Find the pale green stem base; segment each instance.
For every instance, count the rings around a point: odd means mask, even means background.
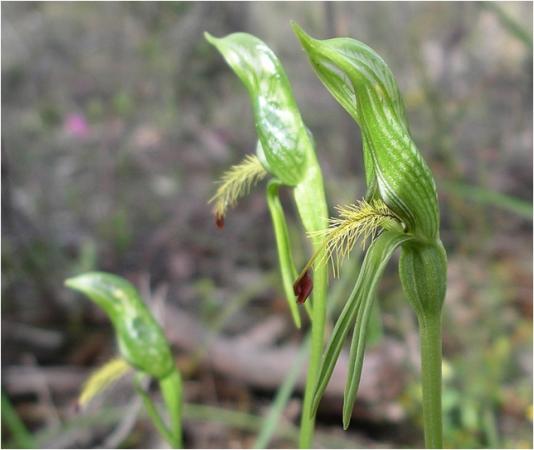
[[[441,403],[442,381],[442,352],[441,329],[441,317],[439,313],[436,316],[424,317],[419,318],[422,371],[423,415],[425,442],[426,448],[443,448],[442,435],[442,408]]]
[[[168,411],[170,423],[170,431],[173,437],[173,441],[172,444],[174,448],[182,448],[182,429],[181,425],[182,407],[182,384],[181,377],[177,370],[176,370],[159,382],[160,388],[164,402]]]
[[[312,448],[315,420],[315,416],[312,411],[312,406],[316,383],[320,366],[323,347],[326,310],[327,266],[326,264],[318,268],[314,273],[313,281],[314,287],[313,294],[311,334],[311,339],[310,352],[306,383],[300,427],[299,440],[299,448]]]

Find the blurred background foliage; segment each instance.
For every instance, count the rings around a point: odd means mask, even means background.
[[[241,340],[262,334],[272,354],[300,343],[303,334],[292,329],[278,277],[274,242],[261,186],[229,214],[224,231],[216,231],[207,202],[222,171],[255,149],[255,137],[248,95],[217,52],[201,37],[205,29],[217,37],[240,30],[252,33],[266,41],[283,61],[305,121],[314,135],[325,178],[330,207],[360,198],[364,190],[359,130],[317,80],[289,27],[292,18],[316,37],[351,36],[367,43],[382,55],[399,81],[414,138],[436,176],[442,214],[442,237],[449,255],[449,285],[444,314],[444,402],[446,446],[464,448],[532,448],[532,3],[438,2],[136,3],[2,3],[2,446],[39,447],[105,446],[152,447],[161,445],[139,410],[126,422],[133,392],[120,385],[92,411],[75,413],[72,408],[80,381],[114,352],[110,325],[96,309],[62,287],[64,278],[93,268],[124,275],[139,286],[164,321],[186,379],[186,444],[191,447],[252,447],[281,380],[269,380],[270,369],[260,383],[246,372],[266,358],[263,350],[246,353]],[[372,351],[379,355],[394,348],[400,363],[387,373],[369,357],[364,379],[383,376],[378,394],[363,389],[350,432],[341,432],[339,398],[319,411],[317,445],[332,447],[412,447],[422,445],[416,325],[392,269],[379,291],[380,314],[374,321]],[[298,385],[281,400],[270,446],[294,446],[300,396]],[[310,249],[299,231],[290,199],[285,197],[298,265],[303,263]],[[186,314],[208,338],[199,343],[185,343],[178,322],[168,322]],[[334,294],[342,298],[353,280],[356,255],[349,274],[333,284]],[[240,367],[218,359],[223,343],[246,362]],[[274,359],[284,367],[287,352]],[[267,328],[272,318],[282,329]]]

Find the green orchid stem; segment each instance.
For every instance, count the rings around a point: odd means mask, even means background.
[[[138,372],[134,377],[134,387],[137,393],[141,398],[148,416],[158,432],[172,447],[177,447],[174,436],[171,431],[167,428],[156,407],[148,394],[144,389],[142,385],[142,381],[145,375],[141,372]]]
[[[299,439],[299,448],[311,448],[312,444],[315,425],[315,415],[312,409],[316,383],[318,378],[323,348],[326,316],[326,296],[328,273],[328,269],[327,264],[323,264],[315,269],[313,277],[312,312],[311,335],[310,353],[301,419]],[[313,245],[316,249],[322,246]]]
[[[441,313],[419,317],[421,356],[422,370],[423,414],[425,444],[426,448],[443,448],[442,435],[442,410],[441,403],[442,381],[442,351],[441,328]]]
[[[165,405],[168,411],[170,423],[170,430],[173,440],[172,444],[174,448],[182,448],[182,430],[181,426],[182,406],[182,384],[181,377],[177,370],[174,370],[171,374],[159,381],[159,385]]]

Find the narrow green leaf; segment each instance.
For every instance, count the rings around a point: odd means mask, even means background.
[[[303,178],[308,162],[308,156],[314,152],[307,130],[303,123],[288,80],[282,65],[274,53],[263,41],[247,33],[234,33],[222,38],[216,38],[205,32],[206,39],[217,48],[248,90],[253,106],[256,129],[260,143],[258,156],[266,165],[267,170],[287,185],[294,186]]]
[[[479,6],[488,10],[493,11],[503,27],[513,36],[521,41],[532,53],[533,43],[532,32],[527,29],[504,9],[498,2],[484,1],[479,2]]]
[[[411,239],[410,236],[394,232],[385,231],[371,244],[366,254],[354,288],[337,321],[327,348],[324,354],[316,387],[312,409],[315,413],[331,376],[347,335],[359,312],[360,308],[365,307],[367,299],[374,296],[376,287],[386,265],[395,249],[401,244]]]
[[[368,345],[373,346],[379,343],[382,339],[384,335],[384,331],[383,326],[381,315],[381,310],[377,295],[376,294],[373,301],[373,305],[371,310],[367,332],[366,341]]]
[[[66,286],[85,294],[106,312],[114,326],[122,356],[133,366],[159,379],[165,376],[175,369],[174,360],[167,342],[161,328],[141,299],[136,289],[127,280],[111,274],[100,272],[91,272],[65,280]]]
[[[26,448],[30,449],[34,448],[38,448],[34,438],[18,415],[17,412],[11,403],[6,393],[2,389],[1,398],[1,411],[2,423],[4,432],[2,440],[2,448],[9,448],[9,444],[5,438],[5,430],[9,430],[12,436],[12,439],[19,448]]]

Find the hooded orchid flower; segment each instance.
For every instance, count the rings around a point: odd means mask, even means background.
[[[386,265],[396,248],[400,248],[399,274],[404,292],[419,320],[421,341],[425,440],[428,447],[442,446],[441,427],[441,311],[445,295],[447,267],[446,254],[439,235],[439,214],[436,187],[432,174],[417,148],[409,132],[402,100],[393,74],[380,56],[368,46],[354,39],[344,38],[317,40],[306,34],[296,23],[293,28],[318,77],[333,96],[359,125],[362,135],[367,191],[365,198],[352,205],[338,207],[339,217],[331,220],[328,228],[311,235],[324,237],[326,250],[322,256],[312,258],[307,267],[315,263],[316,267],[329,257],[337,268],[359,239],[371,241],[353,290],[337,321],[323,359],[314,399],[315,411],[325,390],[344,342],[351,328],[353,332],[349,361],[350,367],[345,391],[343,418],[344,428],[348,427],[357,393],[363,361],[367,325],[376,288]]]

